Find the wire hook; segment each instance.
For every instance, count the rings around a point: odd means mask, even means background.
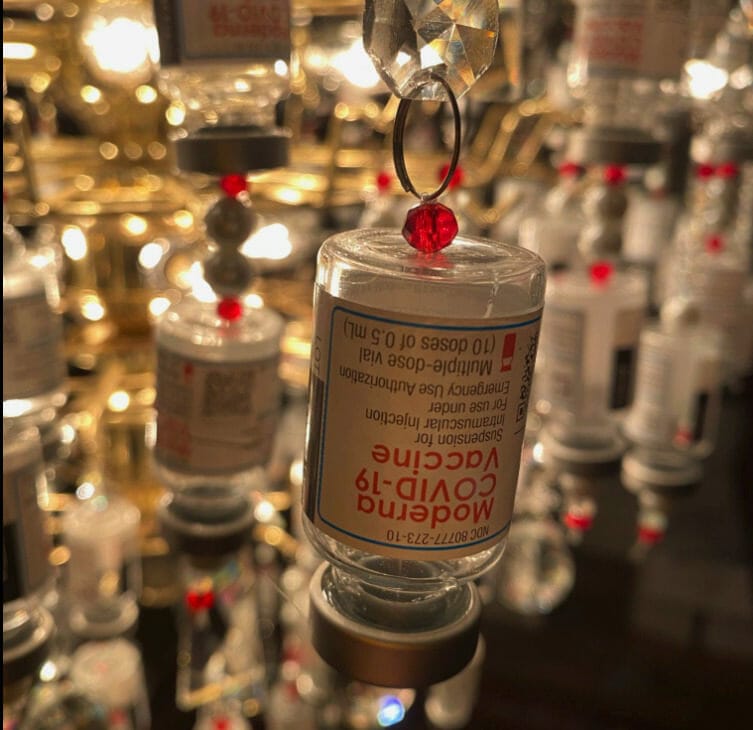
[[[452,108],[454,127],[454,142],[452,155],[447,173],[438,188],[429,194],[422,194],[417,191],[411,180],[406,166],[404,154],[404,137],[406,121],[412,100],[405,98],[401,99],[395,117],[393,137],[393,157],[396,174],[404,190],[413,194],[423,202],[429,202],[438,198],[447,188],[452,179],[459,160],[461,143],[461,116],[456,98],[447,80],[435,72],[429,72],[415,88],[420,88],[434,82],[441,84],[446,91]]]

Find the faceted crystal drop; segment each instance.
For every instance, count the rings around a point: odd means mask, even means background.
[[[431,83],[418,88],[429,72],[434,72],[446,79],[456,97],[461,97],[489,67],[493,58],[499,31],[499,10],[497,0],[366,0],[364,16],[364,45],[381,77],[395,94],[402,98],[446,100],[446,91],[439,83]]]
[[[426,203],[413,208],[408,212],[402,233],[407,242],[416,249],[426,253],[437,252],[450,244],[459,231],[457,221],[452,211],[444,205],[437,203]]]

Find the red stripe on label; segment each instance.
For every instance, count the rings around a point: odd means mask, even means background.
[[[505,335],[503,342],[502,353],[502,358],[500,372],[510,371],[512,368],[514,353],[515,353],[516,337],[516,333],[510,333]]]

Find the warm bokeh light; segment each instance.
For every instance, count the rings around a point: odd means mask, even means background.
[[[85,258],[87,254],[87,241],[84,233],[78,226],[66,226],[63,231],[61,237],[61,242],[67,257],[74,261],[79,261]]]

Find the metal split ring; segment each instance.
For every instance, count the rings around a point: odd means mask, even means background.
[[[404,137],[406,121],[412,100],[404,98],[400,101],[395,118],[393,136],[393,157],[396,174],[404,190],[413,194],[423,202],[435,200],[446,190],[452,179],[459,160],[461,143],[461,116],[456,98],[447,80],[436,73],[431,72],[416,87],[420,88],[434,82],[441,84],[447,92],[452,110],[454,123],[454,145],[448,170],[442,182],[436,190],[428,194],[422,194],[417,191],[411,180],[406,167],[404,152]]]

